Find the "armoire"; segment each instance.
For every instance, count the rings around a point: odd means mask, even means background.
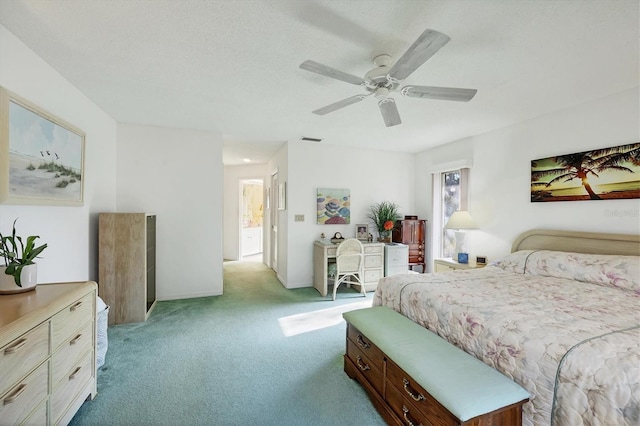
[[[418,219],[417,216],[405,216],[404,219],[396,221],[392,232],[392,242],[406,244],[409,248],[409,269],[413,271],[415,267],[420,265],[422,273],[426,272],[426,220]]]

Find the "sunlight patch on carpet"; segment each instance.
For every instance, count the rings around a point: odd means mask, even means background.
[[[361,308],[371,307],[371,300],[365,299],[358,302],[342,305],[331,308],[283,317],[279,318],[278,321],[284,335],[288,337],[336,325],[344,321],[342,315],[342,313]]]

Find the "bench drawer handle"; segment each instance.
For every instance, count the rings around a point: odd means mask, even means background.
[[[78,309],[82,304],[82,301],[78,301],[69,308],[69,310],[73,312],[74,311]]]
[[[422,424],[421,423],[417,425],[408,417],[409,410],[404,404],[402,407],[403,412],[403,416],[405,420],[409,426],[422,426]]]
[[[403,377],[403,381],[404,389],[410,397],[416,401],[418,401],[425,400],[425,396],[420,393],[416,394],[410,387],[409,385],[410,385],[409,381]]]
[[[357,343],[361,348],[365,349],[369,349],[370,347],[370,345],[363,339],[362,335],[358,335],[357,338]]]
[[[370,366],[369,366],[365,363],[362,362],[362,358],[359,356],[357,356],[357,358],[356,362],[361,371],[366,371],[370,369]]]

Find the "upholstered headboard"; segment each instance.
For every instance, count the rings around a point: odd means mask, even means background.
[[[640,235],[599,233],[572,231],[550,230],[530,230],[519,235],[514,242],[512,246],[512,252],[520,250],[553,250],[569,252],[600,254],[623,255],[633,255],[640,256]]]

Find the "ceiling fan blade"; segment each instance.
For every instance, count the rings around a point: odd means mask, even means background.
[[[318,115],[324,115],[328,113],[332,112],[345,107],[359,102],[366,98],[366,97],[370,95],[357,95],[350,97],[334,103],[318,109],[311,112]]]
[[[366,83],[362,78],[340,71],[319,63],[309,60],[305,60],[299,67],[302,69],[322,75],[356,85],[362,85]]]
[[[454,88],[427,86],[406,86],[401,89],[402,94],[409,97],[445,100],[467,102],[473,98],[477,92],[477,89]]]
[[[383,117],[386,127],[389,127],[401,124],[401,119],[394,100],[393,98],[384,98],[379,101],[378,105]]]
[[[404,80],[432,56],[451,39],[448,36],[439,32],[433,30],[427,29],[420,36],[398,60],[390,69],[387,77],[392,83]]]

